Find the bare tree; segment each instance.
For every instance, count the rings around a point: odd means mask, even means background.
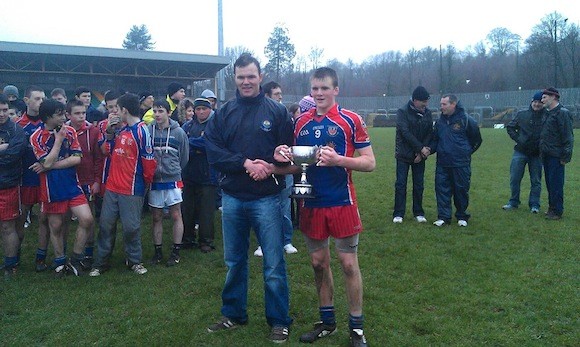
[[[509,54],[515,52],[521,39],[520,35],[512,33],[508,29],[501,27],[492,29],[487,36],[487,40],[491,46],[491,51],[492,55],[496,55],[505,56]]]

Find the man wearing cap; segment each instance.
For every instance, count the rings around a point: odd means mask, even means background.
[[[542,129],[542,119],[544,115],[544,106],[542,102],[542,92],[538,91],[533,97],[532,101],[528,109],[519,111],[515,117],[507,125],[507,131],[509,135],[516,143],[510,166],[510,182],[511,196],[507,204],[502,207],[505,211],[520,207],[520,186],[524,173],[526,164],[528,165],[531,187],[529,197],[529,208],[532,213],[539,213],[540,204],[542,165],[539,153],[540,134]]]
[[[427,90],[423,86],[419,86],[412,92],[412,98],[402,108],[398,109],[397,114],[395,151],[396,165],[395,199],[393,215],[393,223],[402,223],[405,214],[406,204],[408,170],[412,169],[413,193],[413,214],[417,222],[422,223],[426,222],[422,205],[424,186],[425,161],[430,153],[428,146],[431,140],[433,131],[432,114],[427,107],[430,96]]]
[[[206,99],[210,101],[211,107],[211,109],[215,111],[217,107],[217,98],[213,92],[209,89],[206,89],[201,93],[201,97]]]
[[[143,118],[146,113],[150,110],[152,109],[154,101],[155,101],[154,97],[152,93],[148,91],[145,91],[140,93],[139,97],[141,114],[141,118]]]
[[[19,91],[17,87],[13,85],[6,85],[3,89],[3,93],[7,98],[11,106],[17,109],[18,113],[18,117],[19,116],[26,112],[27,108],[27,106],[24,100],[20,99],[19,98]]]
[[[181,100],[185,98],[185,88],[181,83],[173,82],[168,85],[167,92],[166,101],[169,103],[171,110],[170,118],[178,122],[179,122],[179,117],[178,113],[177,106]],[[143,115],[142,120],[148,125],[154,121],[154,117],[153,110],[151,109]]]
[[[564,194],[565,164],[571,161],[574,140],[573,127],[573,121],[571,113],[559,103],[560,95],[558,90],[554,88],[547,88],[542,93],[542,101],[546,110],[543,120],[543,127],[540,136],[540,150],[543,162],[546,186],[548,193],[548,200],[549,204],[546,218],[550,220],[557,220],[561,218],[563,213]]]

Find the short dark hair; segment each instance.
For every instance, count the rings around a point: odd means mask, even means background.
[[[153,107],[161,107],[166,109],[169,114],[171,113],[171,108],[167,100],[163,99],[157,99],[159,100],[155,100],[153,104]]]
[[[449,94],[445,94],[440,98],[449,98],[450,103],[457,103],[458,101],[457,95],[448,93]]]
[[[49,118],[56,114],[65,113],[65,105],[62,103],[53,99],[44,99],[40,105],[39,110],[39,115],[40,119],[44,122]]]
[[[75,96],[79,97],[81,94],[86,93],[91,93],[90,89],[89,88],[84,86],[79,86],[81,87],[76,88],[75,92]]]
[[[288,108],[288,112],[293,116],[296,111],[300,109],[300,107],[298,103],[292,103]]]
[[[8,104],[10,109],[10,102],[7,97],[6,95],[2,94],[0,94],[0,104]]]
[[[265,94],[269,96],[272,96],[272,90],[274,89],[281,88],[281,85],[278,83],[274,81],[270,81],[270,82],[265,83],[262,87]]]
[[[117,99],[122,95],[119,91],[114,90],[110,90],[106,92],[104,98],[105,102]]]
[[[251,64],[255,64],[258,70],[258,73],[261,74],[261,69],[260,64],[256,58],[254,57],[249,53],[245,52],[246,53],[243,53],[238,57],[234,63],[234,75],[235,73],[236,68],[238,68],[245,67]]]
[[[51,92],[51,96],[60,95],[62,95],[66,97],[66,93],[64,89],[62,88],[54,88]]]
[[[70,114],[72,112],[72,108],[74,107],[81,106],[85,107],[84,103],[81,101],[77,99],[71,99],[73,100],[68,101],[66,105],[66,112]]]
[[[129,113],[132,116],[138,117],[141,114],[140,107],[139,97],[135,94],[131,93],[127,93],[119,97],[117,101],[117,106],[118,104],[119,109],[126,108]]]
[[[25,97],[30,98],[32,92],[36,91],[40,92],[44,92],[44,89],[40,88],[41,87],[34,85],[30,85],[25,91]]]
[[[314,70],[314,71],[311,76],[311,79],[323,79],[327,77],[330,77],[332,81],[333,87],[338,87],[338,76],[335,70],[329,67],[321,67]]]

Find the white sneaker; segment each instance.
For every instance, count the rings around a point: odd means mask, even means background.
[[[418,223],[426,223],[427,221],[427,219],[423,216],[416,216],[415,218]]]
[[[143,275],[143,274],[147,273],[148,270],[141,264],[133,264],[130,269],[134,272],[139,275]]]
[[[254,256],[258,257],[262,257],[263,256],[263,252],[262,251],[261,246],[257,246],[259,247],[255,250],[254,255]]]
[[[397,216],[393,218],[393,223],[401,223],[403,222],[403,218],[399,216]]]
[[[458,222],[458,226],[463,227],[467,227],[467,223],[468,224],[466,220],[459,220]]]
[[[434,222],[433,223],[435,226],[440,227],[445,225],[446,224],[444,220],[438,219],[440,220],[437,220]]]
[[[284,249],[287,254],[293,254],[298,252],[298,251],[291,243],[284,245]]]

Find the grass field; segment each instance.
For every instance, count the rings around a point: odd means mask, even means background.
[[[576,156],[566,169],[565,206],[564,219],[547,222],[542,214],[532,215],[526,207],[530,178],[524,176],[521,209],[505,212],[500,208],[509,199],[509,166],[513,145],[505,130],[482,129],[483,145],[473,158],[470,212],[472,216],[466,229],[454,225],[439,229],[430,224],[436,217],[433,177],[435,158],[427,160],[424,206],[429,223],[420,225],[412,220],[409,200],[407,216],[403,224],[392,225],[394,170],[394,128],[370,129],[378,167],[373,173],[354,173],[365,232],[361,236],[359,256],[364,282],[365,333],[371,346],[580,346],[580,296],[579,215],[580,161]],[[223,261],[221,234],[217,234],[217,251],[206,255],[196,250],[182,250],[182,262],[174,268],[148,266],[149,272],[141,277],[124,269],[121,239],[117,238],[112,270],[97,278],[88,277],[55,279],[51,273],[34,273],[33,261],[36,247],[35,224],[27,231],[20,270],[16,276],[0,280],[0,346],[69,346],[86,345],[109,346],[171,345],[178,346],[252,346],[273,345],[266,339],[269,331],[264,318],[263,291],[260,259],[250,256],[249,325],[231,332],[207,333],[205,328],[220,316],[221,290],[226,270]],[[317,301],[312,272],[301,236],[297,230],[293,240],[300,253],[287,256],[291,298],[291,315],[294,319],[289,345],[299,345],[298,337],[318,319]],[[333,262],[335,281],[335,302],[339,330],[336,335],[316,342],[317,346],[343,346],[348,344],[347,313],[343,283],[338,263]],[[148,260],[153,254],[150,232],[150,218],[147,214],[143,221],[144,259]],[[542,192],[542,213],[548,203],[545,188]],[[164,241],[165,255],[169,246],[168,223]]]

